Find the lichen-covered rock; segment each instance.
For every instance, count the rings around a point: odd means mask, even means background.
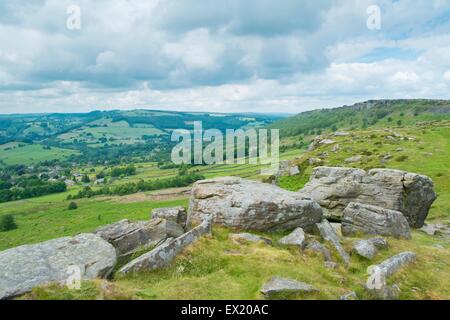
[[[388,243],[386,239],[379,237],[376,237],[368,239],[377,249],[387,249],[388,247]]]
[[[389,236],[400,238],[411,239],[410,229],[407,221],[401,212],[382,208],[375,206],[357,203],[350,203],[344,211],[344,215],[342,219],[342,233],[346,236],[352,236],[360,233],[363,234]]]
[[[334,229],[328,221],[324,219],[322,222],[316,224],[316,229],[317,227],[318,232],[322,237],[324,240],[332,244],[335,248],[338,253],[341,257],[347,266],[350,262],[350,258],[348,254],[342,246],[340,242],[340,238],[338,234],[336,233]]]
[[[367,240],[360,240],[356,242],[353,245],[352,251],[358,255],[369,260],[373,259],[377,252],[377,248],[375,246],[371,241]]]
[[[14,297],[25,293],[37,286],[46,285],[52,283],[65,283],[71,274],[69,267],[78,267],[81,273],[81,279],[91,279],[108,276],[116,264],[116,253],[114,247],[99,236],[94,234],[81,234],[74,237],[68,237],[56,239],[32,245],[25,245],[10,249],[0,252],[0,299],[5,299]]]
[[[128,220],[124,220],[99,228],[94,232],[110,243],[116,248],[119,257],[127,257],[139,250],[147,248],[151,248],[161,243],[168,238],[175,238],[184,233],[183,228],[175,222],[157,218],[146,221],[131,222]]]
[[[229,237],[231,240],[238,243],[243,242],[264,242],[269,245],[272,244],[272,240],[264,237],[259,236],[254,234],[248,233],[240,233],[236,234],[230,234]]]
[[[283,245],[293,245],[298,246],[301,248],[305,247],[306,241],[306,237],[305,233],[302,228],[298,227],[300,228],[296,228],[293,232],[286,236],[281,239],[277,242]]]
[[[355,202],[374,205],[385,208],[402,212],[408,221],[411,227],[418,228],[422,227],[427,216],[432,203],[437,198],[433,188],[433,183],[431,179],[423,175],[390,169],[374,169],[367,172],[362,169],[330,167],[318,167],[313,170],[310,180],[300,192],[300,193],[317,201],[324,209],[324,217],[340,220],[344,210],[350,202]]]
[[[402,268],[416,261],[416,254],[412,252],[402,252],[388,259],[377,265],[373,265],[368,268],[369,277],[366,284],[366,289],[378,298],[383,299],[396,299],[399,289],[396,285],[389,286],[387,283],[387,279],[396,272]]]
[[[212,217],[214,224],[245,230],[267,231],[282,230],[290,230],[301,226],[306,231],[312,228],[316,222],[320,221],[322,216],[322,208],[314,201],[304,197],[297,193],[284,190],[276,186],[255,181],[247,180],[236,177],[225,177],[209,180],[198,181],[193,185],[188,215],[188,225],[198,223],[206,217]]]
[[[284,298],[291,295],[295,295],[305,293],[310,293],[319,291],[311,285],[306,283],[291,279],[282,278],[277,276],[273,276],[267,283],[266,282],[260,292],[263,294],[266,299],[271,299]]]
[[[187,216],[187,212],[185,208],[180,206],[176,206],[178,207],[162,208],[157,208],[152,210],[152,213],[151,218],[154,219],[166,219],[166,220],[174,222],[180,225],[184,228],[186,224]]]
[[[149,252],[133,260],[120,269],[119,272],[123,274],[145,270],[152,270],[161,269],[167,267],[176,257],[180,253],[188,246],[198,240],[202,236],[211,232],[211,223],[210,219],[205,219],[200,225],[194,228],[175,239],[168,241]]]

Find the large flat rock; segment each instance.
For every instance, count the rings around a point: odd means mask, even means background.
[[[290,230],[300,227],[306,231],[311,229],[322,217],[322,209],[316,202],[297,193],[284,190],[276,186],[235,177],[224,177],[215,179],[198,181],[193,186],[188,215],[188,224],[199,223],[204,217],[212,217],[213,223],[242,230],[270,231],[277,230]]]
[[[313,170],[310,180],[300,192],[304,196],[310,197],[318,202],[324,209],[324,214],[327,219],[341,220],[344,210],[350,202],[355,202],[373,205],[402,212],[411,227],[418,228],[422,227],[427,216],[432,203],[437,198],[433,188],[433,183],[431,179],[423,175],[390,169],[374,169],[367,172],[361,169],[332,167],[318,167]]]
[[[74,237],[68,237],[56,239],[33,245],[25,245],[10,249],[0,252],[0,299],[4,299],[11,298],[26,293],[35,287],[52,283],[65,283],[69,276],[69,266],[76,266],[80,267],[82,279],[91,279],[107,276],[112,270],[116,263],[116,253],[114,247],[99,236],[94,234],[81,234]]]

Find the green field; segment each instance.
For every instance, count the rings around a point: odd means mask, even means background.
[[[26,165],[32,164],[48,160],[60,159],[64,159],[74,154],[78,153],[77,151],[53,147],[49,151],[48,149],[44,149],[42,145],[38,144],[8,143],[9,144],[0,145],[0,161],[7,165],[21,164]]]

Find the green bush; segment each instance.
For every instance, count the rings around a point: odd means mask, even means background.
[[[69,207],[68,205],[68,210],[76,210],[78,207],[76,203],[74,202],[70,202]]]
[[[10,214],[9,214],[2,216],[0,219],[0,231],[3,232],[12,230],[17,228],[17,224],[15,222],[14,216]]]

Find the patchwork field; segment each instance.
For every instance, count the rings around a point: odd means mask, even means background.
[[[64,159],[74,154],[78,154],[78,151],[54,147],[50,149],[46,149],[43,145],[37,144],[29,144],[13,142],[8,144],[0,145],[0,159],[4,164],[9,165],[20,164],[27,165],[44,161],[48,160],[59,159]]]

